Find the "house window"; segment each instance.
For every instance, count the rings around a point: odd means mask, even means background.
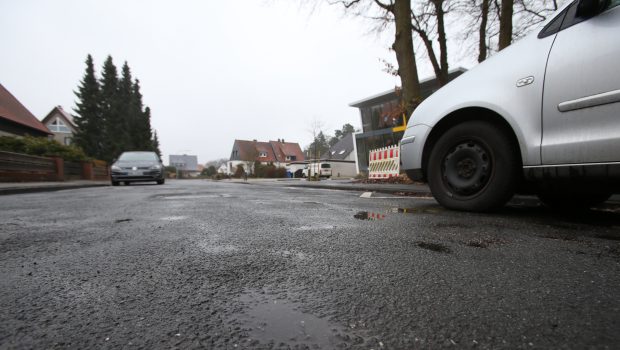
[[[267,152],[260,152],[259,155],[259,157],[264,158],[262,157],[267,157]]]
[[[292,156],[288,155],[287,157],[286,155],[286,161],[294,161],[296,160],[296,156]]]
[[[71,133],[70,129],[63,123],[63,121],[58,118],[51,122],[53,123],[48,124],[48,128],[53,132],[66,133]]]
[[[72,137],[65,137],[64,140],[64,144],[68,146],[72,144]]]

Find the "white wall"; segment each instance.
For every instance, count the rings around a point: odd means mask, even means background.
[[[340,176],[341,177],[353,177],[357,176],[356,166],[355,162],[348,163],[340,162],[327,162],[331,165],[332,173],[332,178],[336,178]]]

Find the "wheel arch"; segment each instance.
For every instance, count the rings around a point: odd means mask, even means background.
[[[522,167],[522,152],[518,138],[514,130],[508,121],[498,113],[489,109],[481,107],[468,107],[451,112],[445,116],[438,122],[434,125],[425,142],[422,154],[422,170],[424,179],[427,179],[427,167],[431,151],[438,140],[446,131],[455,126],[462,123],[477,120],[484,121],[494,125],[504,130],[509,137],[510,144],[514,152],[517,152]]]

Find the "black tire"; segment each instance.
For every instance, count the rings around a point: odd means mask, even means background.
[[[119,181],[111,181],[112,186],[118,186],[119,185]]]
[[[572,193],[568,190],[566,191],[542,191],[537,194],[539,198],[544,205],[553,209],[570,210],[568,211],[583,210],[603,203],[611,197],[612,193]]]
[[[165,179],[161,179],[156,181],[158,185],[163,185],[165,183]]]
[[[503,206],[514,194],[520,178],[519,153],[511,143],[511,138],[503,129],[487,122],[481,121],[469,121],[452,127],[438,139],[431,152],[427,169],[429,187],[436,200],[442,205],[450,209],[469,211],[489,211]]]
[[[125,181],[122,183],[126,186],[129,186],[130,184],[130,182],[129,181]]]

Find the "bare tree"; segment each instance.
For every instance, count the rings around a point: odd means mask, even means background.
[[[486,41],[487,35],[487,25],[489,13],[489,5],[491,0],[482,0],[480,7],[480,16],[479,37],[478,50],[479,48],[478,61],[479,63],[485,60],[487,56],[488,46]]]
[[[395,27],[395,34],[394,41],[392,45],[398,64],[397,73],[400,77],[401,83],[401,97],[403,109],[409,116],[421,101],[421,94],[417,66],[414,49],[412,33],[413,33],[413,27],[411,19],[411,0],[327,0],[331,4],[342,4],[347,10],[354,11],[359,15],[363,15],[365,9],[371,11],[378,9],[379,16],[374,16],[375,19],[379,19],[383,25],[393,22]]]
[[[411,12],[412,27],[414,31],[423,43],[437,79],[441,85],[445,85],[448,81],[448,52],[446,28],[446,17],[451,10],[449,0],[428,0],[426,1],[419,1],[416,7]],[[434,45],[436,39],[440,53],[437,55]]]
[[[307,131],[311,134],[313,138],[313,142],[308,148],[308,155],[313,156],[316,161],[319,157],[319,152],[317,139],[318,139],[319,134],[323,134],[323,129],[325,128],[325,124],[322,121],[315,117],[309,124]],[[308,170],[309,168],[308,177],[310,179],[314,178],[312,172],[313,167],[309,165]]]
[[[547,19],[549,15],[556,11],[564,0],[461,0],[459,6],[459,14],[469,17],[470,21],[466,23],[460,39],[471,42],[477,37],[475,43],[479,62],[484,61],[491,52],[498,51],[508,46],[513,42],[529,33],[534,27]]]

